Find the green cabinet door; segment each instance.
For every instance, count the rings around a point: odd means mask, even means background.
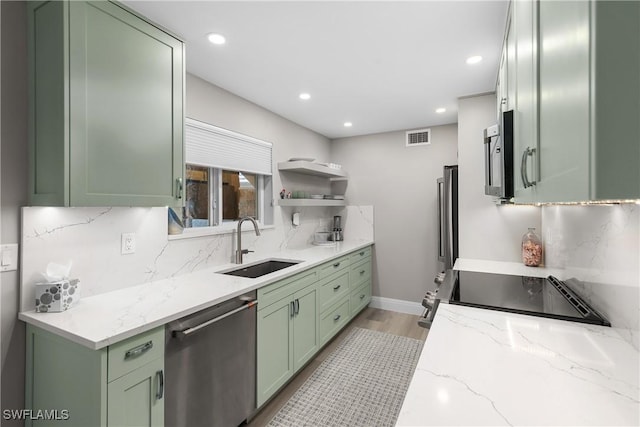
[[[184,46],[182,42],[115,3],[102,1],[88,2],[72,1],[68,2],[29,2],[30,105],[31,203],[43,205],[83,206],[175,206],[181,204],[181,185],[183,174],[183,125]]]
[[[537,50],[538,130],[537,171],[534,202],[571,202],[630,199],[640,198],[640,128],[637,123],[640,112],[640,2],[570,1],[538,1],[532,13],[537,14]],[[516,1],[516,10],[527,3]],[[526,134],[518,137],[523,140],[527,138]]]
[[[108,427],[160,427],[164,425],[164,408],[163,399],[164,395],[163,372],[163,359],[157,359],[108,384]]]
[[[291,320],[294,313],[293,300],[289,298],[285,298],[267,307],[258,311],[257,326],[257,406],[259,407],[271,397],[294,373],[293,353],[293,324]]]
[[[319,334],[317,320],[317,291],[316,286],[308,286],[258,311],[257,328],[257,407],[261,406],[282,386],[292,377],[294,373],[313,357],[319,348]]]
[[[523,0],[512,3],[512,20],[515,24],[515,32],[513,36],[516,42],[516,55],[515,68],[516,84],[514,110],[514,199],[520,203],[529,203],[535,201],[535,192],[536,186],[531,184],[537,180],[538,174],[537,170],[538,136],[537,100],[538,96],[537,64],[537,4],[532,0]]]
[[[30,409],[36,413],[40,411],[67,410],[67,418],[60,413],[58,418],[44,419],[25,419],[25,426],[30,427],[60,426],[69,427],[84,427],[88,426],[103,427],[107,425],[107,349],[95,351],[28,324],[26,330],[26,359],[25,408]]]
[[[589,33],[590,3],[563,1],[553,2],[541,1],[539,5],[539,126],[539,179],[536,185],[537,200],[542,202],[588,200],[589,176],[589,114],[590,92],[590,37]]]
[[[294,295],[294,302],[295,314],[293,318],[293,341],[294,371],[296,371],[304,365],[317,352],[319,344],[317,317],[317,298],[318,292],[315,286],[303,289]]]

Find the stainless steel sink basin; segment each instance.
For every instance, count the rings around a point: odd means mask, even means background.
[[[223,274],[249,278],[257,278],[283,269],[300,263],[302,261],[286,260],[267,260],[262,262],[250,265],[242,266],[239,268],[220,272]]]

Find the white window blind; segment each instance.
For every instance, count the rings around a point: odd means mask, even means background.
[[[185,162],[189,164],[236,171],[249,172],[264,175],[272,175],[272,144],[255,138],[224,129],[199,121],[187,118],[185,122]]]

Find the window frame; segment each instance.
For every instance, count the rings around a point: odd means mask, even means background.
[[[270,180],[271,176],[251,172],[237,171],[233,171],[225,169],[192,164],[188,165],[207,168],[209,176],[208,195],[209,199],[208,208],[209,226],[194,227],[185,225],[182,235],[172,235],[173,239],[177,236],[188,237],[194,237],[203,235],[222,234],[233,233],[237,228],[238,220],[222,222],[222,174],[224,170],[246,174],[251,174],[256,176],[256,220],[260,229],[274,228],[274,224],[266,224],[267,194],[271,189],[266,187],[272,185]]]

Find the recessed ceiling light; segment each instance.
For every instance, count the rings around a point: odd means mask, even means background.
[[[472,64],[476,64],[482,61],[482,56],[472,56],[466,59],[466,63],[472,65]]]
[[[435,109],[435,112],[440,114],[446,112],[446,108],[442,107]]]
[[[352,123],[350,122],[345,122],[344,125],[344,127],[352,127]]]
[[[208,40],[212,43],[217,45],[221,45],[226,43],[226,39],[223,35],[215,33],[211,33],[207,35]]]
[[[300,99],[303,100],[309,100],[311,96],[310,95],[309,93],[301,93],[299,96]]]

